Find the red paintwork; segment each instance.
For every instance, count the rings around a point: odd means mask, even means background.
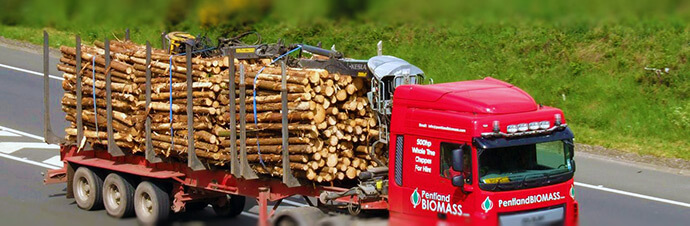
[[[390,225],[462,225],[466,224],[497,225],[497,213],[534,209],[561,204],[566,206],[567,225],[577,224],[573,207],[577,202],[568,195],[573,181],[544,187],[508,192],[487,192],[479,189],[477,178],[473,178],[473,183],[465,187],[467,194],[452,185],[449,179],[440,176],[439,147],[441,142],[471,144],[472,138],[493,130],[493,121],[499,121],[501,131],[506,133],[506,125],[511,124],[548,120],[553,122],[555,114],[564,114],[559,109],[539,106],[528,94],[513,85],[491,78],[480,80],[430,85],[407,85],[398,87],[395,92],[391,128],[389,167],[389,194],[381,200],[361,202],[355,197],[342,197],[338,201],[360,203],[363,209],[390,209]],[[294,195],[318,197],[321,191],[344,191],[348,189],[342,188],[310,185],[292,188],[283,185],[279,179],[244,180],[233,177],[228,170],[214,170],[192,171],[185,164],[173,162],[149,163],[141,155],[129,155],[121,157],[113,157],[103,150],[77,152],[76,146],[61,146],[61,156],[64,161],[79,165],[84,165],[151,178],[168,180],[176,185],[174,195],[178,200],[175,207],[180,208],[183,202],[198,198],[206,198],[221,194],[232,194],[260,198],[262,207],[266,205],[265,201],[275,201]],[[448,213],[446,220],[439,220],[437,213],[412,207],[410,197],[415,188],[451,196],[451,203],[462,204],[461,211],[467,215],[456,216]],[[494,200],[494,208],[486,212],[479,208],[480,203],[489,196],[491,200],[507,199],[551,192],[559,192],[567,197],[560,200],[522,206],[501,208]],[[415,172],[415,154],[411,152],[411,147],[417,145],[417,139],[429,141],[428,149],[435,151],[435,160],[430,163],[431,173]],[[405,142],[403,160],[403,186],[398,186],[394,181],[395,144],[397,135],[405,135]],[[208,192],[190,196],[184,187]],[[265,224],[269,214],[262,211],[260,224]],[[477,166],[476,150],[473,146],[472,165]],[[473,175],[478,175],[477,168],[473,167]]]
[[[501,213],[539,209],[547,206],[566,205],[566,225],[577,224],[573,207],[577,202],[568,195],[573,184],[572,180],[559,184],[522,190],[501,192],[489,192],[479,189],[477,176],[472,178],[472,184],[465,184],[465,194],[460,188],[454,187],[449,179],[441,176],[440,169],[440,144],[443,142],[472,145],[472,138],[493,130],[493,121],[499,121],[501,132],[506,132],[506,125],[548,120],[553,124],[555,120],[555,114],[561,114],[562,123],[567,123],[560,109],[540,106],[524,91],[510,84],[492,78],[432,85],[407,85],[396,88],[391,123],[391,141],[389,153],[389,185],[390,225],[497,225],[497,214]],[[450,204],[461,204],[462,215],[447,214],[445,220],[440,220],[437,212],[421,209],[421,204],[415,207],[410,198],[416,188],[420,194],[422,191],[444,195],[450,195]],[[503,208],[498,208],[498,200],[503,200],[553,192],[558,192],[566,198],[553,201]],[[396,139],[397,135],[404,135],[403,167],[402,174],[403,181],[402,186],[396,185],[394,171]],[[493,208],[486,212],[480,208],[482,202],[488,197],[493,201]],[[412,147],[432,150],[434,155],[422,154],[412,152]],[[478,165],[476,149],[472,147],[472,166]],[[415,166],[427,166],[430,172],[418,172]],[[416,162],[418,157],[433,160],[427,164]],[[473,167],[472,175],[478,175],[478,167]]]
[[[430,109],[483,114],[504,114],[533,111],[537,110],[538,105],[530,95],[518,88],[510,84],[491,78],[487,78],[483,80],[464,81],[431,85],[413,85],[403,86],[396,88],[394,98],[397,100],[405,100],[413,104],[419,108],[426,108]]]

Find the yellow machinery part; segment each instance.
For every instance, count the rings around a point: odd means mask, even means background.
[[[181,52],[175,50],[178,49],[188,40],[194,40],[195,36],[192,35],[184,32],[174,31],[176,32],[171,32],[165,35],[166,38],[169,42],[169,53],[173,54],[177,54]]]

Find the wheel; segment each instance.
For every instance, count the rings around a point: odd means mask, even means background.
[[[345,215],[335,215],[337,216],[325,217],[318,221],[315,225],[320,226],[348,226],[353,225],[352,218],[351,216]]]
[[[272,225],[279,226],[287,226],[310,225],[316,225],[317,222],[322,219],[327,215],[320,210],[316,207],[307,206],[303,207],[299,207],[287,209],[282,210],[275,215],[273,219]]]
[[[285,216],[280,218],[272,225],[277,226],[299,226],[295,219],[291,217]]]
[[[103,200],[106,211],[109,215],[118,218],[128,217],[134,215],[134,195],[135,189],[130,181],[115,173],[110,173],[106,178],[103,184]]]
[[[160,188],[160,186],[148,181],[143,181],[136,188],[134,196],[134,207],[137,218],[139,222],[145,225],[152,225],[166,221],[170,214],[171,209],[170,198],[167,192]]]
[[[103,208],[103,202],[101,194],[102,189],[103,185],[103,179],[87,167],[79,167],[75,172],[73,181],[72,185],[74,193],[74,197],[77,204],[79,208],[86,210],[97,210]]]
[[[226,202],[214,203],[212,206],[214,211],[218,216],[231,217],[235,217],[239,215],[244,209],[245,203],[245,197],[237,195],[228,195]]]

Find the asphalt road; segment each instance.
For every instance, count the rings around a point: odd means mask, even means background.
[[[48,168],[56,168],[59,163],[59,157],[56,161],[57,147],[41,144],[40,139],[43,134],[42,98],[43,78],[22,69],[38,72],[42,71],[41,55],[11,48],[0,47],[0,182],[0,218],[4,225],[131,225],[137,221],[133,218],[120,220],[107,217],[103,210],[90,212],[80,210],[72,200],[64,197],[66,185],[43,185],[41,173]],[[576,177],[576,196],[580,203],[580,213],[581,225],[687,225],[690,220],[690,178],[686,172],[681,173],[670,170],[630,163],[608,160],[599,156],[576,153],[577,170]],[[253,225],[256,221],[257,208],[253,200],[248,200],[244,213],[235,219],[226,219],[215,217],[210,207],[200,212],[174,215],[175,224],[186,225]],[[59,137],[64,135],[63,129],[66,125],[59,101],[62,95],[61,80],[50,79],[51,94],[50,111],[52,126]],[[51,57],[50,74],[60,76],[55,67],[58,58]],[[283,204],[280,208],[288,208],[295,205]]]

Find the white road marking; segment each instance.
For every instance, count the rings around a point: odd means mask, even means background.
[[[42,163],[30,160],[17,157],[9,155],[2,153],[0,153],[0,157],[3,157],[9,159],[34,165],[50,169],[59,169],[63,167],[59,167]]]
[[[607,188],[602,185],[592,185],[584,183],[578,182],[574,182],[575,185],[578,186],[594,189],[609,192],[628,196],[660,202],[669,204],[681,206],[690,208],[690,203],[686,203],[672,200],[645,195],[630,192],[609,188]]]
[[[42,73],[37,72],[29,70],[11,66],[3,64],[0,64],[0,67],[3,67],[9,69],[27,73],[39,76],[44,76],[44,74]],[[49,75],[49,78],[56,79],[62,81],[64,80],[64,78],[57,76],[53,75]]]
[[[27,148],[34,149],[59,149],[58,145],[49,144],[36,142],[0,142],[0,152],[7,154],[10,154],[19,150]]]
[[[24,132],[20,131],[5,127],[1,126],[0,125],[0,129],[7,131],[24,136],[32,138],[43,141],[45,140],[43,137],[39,136]]]
[[[8,154],[0,153],[0,157],[2,157],[13,160],[49,169],[59,169],[63,167],[54,166],[55,161],[57,161],[53,159],[56,158],[59,163],[60,166],[63,163],[59,160],[59,156],[54,156],[47,160],[43,161],[45,163],[30,160],[23,158],[16,157]],[[40,140],[45,140],[43,137],[12,129],[6,127],[0,126],[0,129],[28,137]],[[259,219],[259,215],[245,211],[240,214],[242,215],[256,219]],[[56,146],[58,145],[53,145]]]
[[[8,131],[0,130],[0,137],[21,137],[20,135],[13,133],[12,133]]]
[[[56,155],[46,160],[42,161],[44,163],[61,167],[63,166],[63,163],[60,158],[60,155]]]

